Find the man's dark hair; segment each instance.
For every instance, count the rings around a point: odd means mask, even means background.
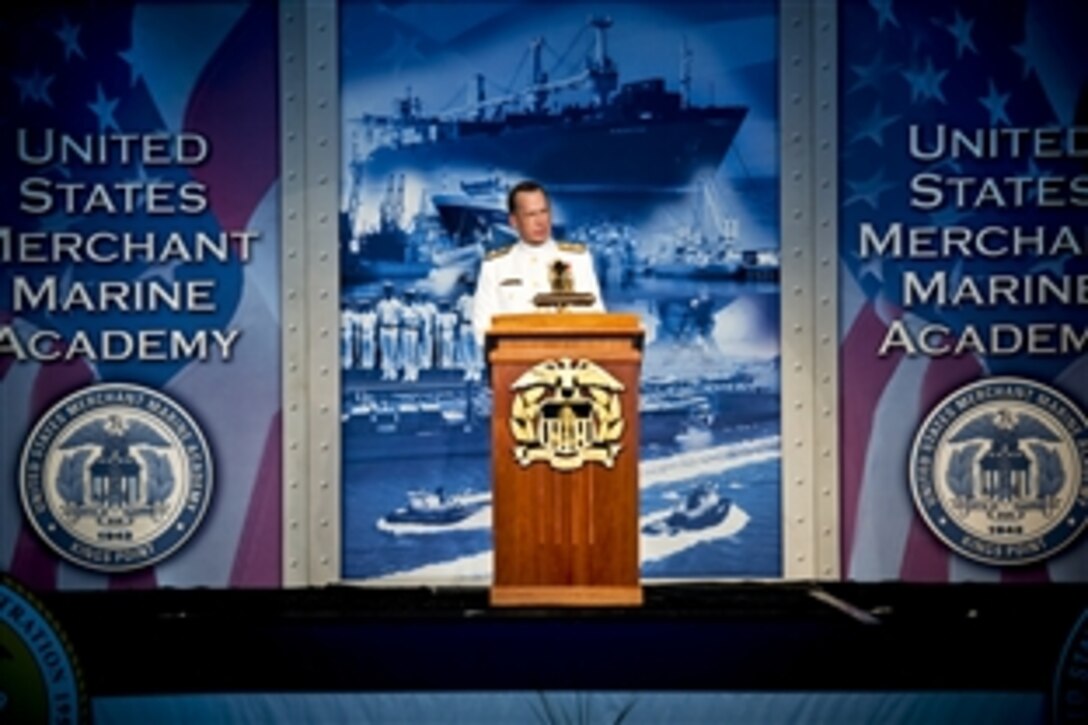
[[[509,190],[507,198],[508,213],[512,214],[516,213],[517,209],[516,200],[517,195],[522,193],[539,192],[543,193],[547,199],[547,193],[543,186],[537,182],[530,180],[526,180],[518,183]]]

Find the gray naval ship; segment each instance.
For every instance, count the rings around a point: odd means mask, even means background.
[[[698,171],[720,165],[749,109],[743,106],[695,105],[691,100],[691,53],[685,49],[679,91],[670,90],[661,76],[621,84],[617,64],[607,53],[607,33],[613,21],[597,16],[589,21],[595,40],[582,69],[570,77],[552,79],[542,63],[543,39],[536,39],[530,47],[532,75],[528,86],[505,96],[487,97],[485,78],[477,74],[475,101],[457,109],[424,114],[422,101],[410,92],[395,100],[393,114],[366,114],[351,120],[361,127],[367,150],[357,152],[351,162],[354,178],[383,179],[394,173],[411,173],[425,176],[453,169],[470,170],[495,169],[539,180],[552,187],[599,189],[666,189],[686,186]],[[561,101],[559,93],[588,89],[590,102]]]

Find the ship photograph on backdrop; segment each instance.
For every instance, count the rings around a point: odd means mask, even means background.
[[[506,191],[520,179],[534,179],[549,189],[555,239],[583,243],[594,259],[607,310],[638,313],[646,332],[640,396],[641,565],[644,578],[771,577],[781,574],[779,302],[780,253],[776,3],[764,0],[733,4],[556,4],[548,5],[407,3],[395,5],[343,2],[340,14],[341,103],[340,318],[343,578],[390,583],[486,583],[491,576],[490,433],[492,396],[472,327],[473,294],[480,262],[489,251],[517,242],[506,211]]]

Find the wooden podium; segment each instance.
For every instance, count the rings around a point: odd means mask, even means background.
[[[496,315],[488,333],[487,348],[493,394],[492,465],[494,576],[490,599],[494,606],[588,606],[641,605],[643,597],[639,574],[639,428],[638,399],[643,333],[638,315],[573,312]]]

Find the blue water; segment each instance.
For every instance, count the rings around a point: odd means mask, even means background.
[[[407,490],[442,486],[448,492],[474,491],[483,493],[489,490],[490,472],[489,457],[485,455],[429,459],[403,458],[345,463],[343,499],[343,576],[347,579],[367,579],[489,551],[492,547],[490,529],[461,531],[449,530],[423,535],[395,535],[379,530],[376,524],[383,516],[406,503]],[[642,516],[669,508],[692,487],[704,481],[718,483],[720,495],[727,496],[750,516],[749,524],[733,537],[704,542],[659,561],[644,564],[644,578],[697,578],[776,577],[781,575],[781,486],[780,457],[709,475],[700,475],[643,489],[640,508]],[[761,439],[777,434],[777,423],[726,433],[715,442]],[[670,456],[680,451],[658,448],[645,456]]]

